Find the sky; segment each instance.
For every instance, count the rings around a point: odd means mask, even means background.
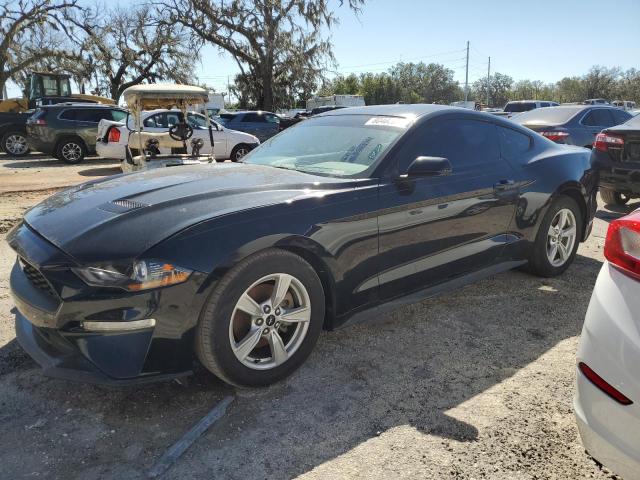
[[[415,0],[368,0],[361,13],[357,16],[345,6],[338,8],[338,0],[332,0],[340,24],[329,32],[338,66],[328,75],[385,71],[399,61],[419,61],[440,63],[455,71],[455,79],[464,82],[466,42],[470,42],[469,83],[487,75],[487,57],[491,56],[491,71],[506,74],[517,80],[526,79],[553,82],[565,77],[585,74],[592,65],[640,69],[640,0],[610,0],[606,2],[591,0],[457,0],[453,1]],[[209,46],[202,50],[202,60],[195,68],[200,81],[220,91],[227,91],[227,79],[232,80],[238,69],[234,61],[215,47]],[[122,5],[129,2],[118,0]]]

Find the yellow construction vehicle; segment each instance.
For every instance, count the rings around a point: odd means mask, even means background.
[[[33,110],[41,106],[69,102],[116,104],[113,100],[99,96],[71,93],[70,75],[45,72],[31,72],[29,78],[29,87],[26,98],[13,98],[0,100],[0,150],[11,156],[22,156],[29,152],[27,141],[26,122]]]
[[[18,113],[33,109],[43,105],[47,105],[65,102],[79,102],[111,104],[116,104],[113,100],[104,97],[82,94],[75,94],[71,93],[70,76],[66,74],[61,74],[46,72],[31,72],[29,79],[28,98],[15,98],[5,99],[0,101],[0,112],[14,113]]]

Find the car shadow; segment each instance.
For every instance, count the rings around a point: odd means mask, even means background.
[[[25,157],[23,160],[12,158],[8,158],[11,160],[15,160],[15,161],[3,164],[4,168],[25,169],[29,168],[56,167],[56,168],[73,166],[59,160],[50,156],[44,156],[42,157],[38,157],[34,159]],[[81,165],[89,164],[93,166],[100,165],[109,165],[113,166],[116,162],[112,160],[103,159],[98,157],[86,157]]]
[[[113,175],[123,173],[118,165],[114,167],[110,167],[94,168],[79,171],[78,174],[82,176],[95,177],[99,177]]]
[[[453,292],[413,305],[365,323],[323,334],[308,361],[288,379],[268,388],[235,390],[236,399],[225,417],[200,438],[183,459],[173,467],[168,478],[292,478],[312,470],[400,427],[415,435],[427,435],[460,442],[476,442],[485,412],[467,411],[464,403],[510,378],[563,341],[579,335],[593,285],[601,262],[580,255],[564,276],[545,280],[519,271],[504,273]],[[6,445],[19,440],[22,456],[40,457],[38,451],[58,460],[52,467],[44,463],[28,471],[47,471],[55,477],[74,471],[73,478],[140,478],[164,452],[222,397],[235,392],[204,371],[198,371],[186,386],[169,383],[121,389],[110,389],[45,378],[31,368],[0,377],[0,390],[15,392],[22,400],[14,414],[22,419],[4,426]],[[5,473],[15,476],[25,467],[9,455],[15,448],[5,448],[0,455]],[[59,432],[69,432],[71,444],[81,438],[82,449],[68,449]],[[46,418],[45,426],[28,428]]]
[[[632,212],[640,207],[640,201],[633,201],[625,205],[606,205],[602,208],[598,209],[595,215],[598,218],[607,222],[620,218]]]

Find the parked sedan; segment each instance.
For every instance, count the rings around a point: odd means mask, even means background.
[[[98,382],[125,383],[169,378],[190,372],[195,357],[213,373],[231,384],[250,386],[268,385],[292,373],[308,357],[322,329],[333,329],[351,320],[379,317],[381,311],[447,291],[495,273],[522,266],[541,276],[561,275],[573,261],[579,244],[590,233],[595,207],[596,182],[589,165],[589,152],[581,148],[560,146],[506,120],[488,114],[435,105],[390,105],[342,109],[316,116],[280,133],[248,154],[243,163],[210,164],[149,171],[97,180],[60,192],[27,212],[22,223],[8,234],[8,242],[18,255],[9,281],[16,304],[16,332],[21,345],[52,375]]]
[[[221,161],[229,159],[235,162],[241,159],[261,142],[253,135],[223,127],[212,120],[214,143],[214,152],[216,160]],[[133,126],[133,117],[129,117],[128,122],[101,121],[98,130],[96,149],[98,155],[104,158],[116,159],[121,161],[125,159],[125,152]],[[164,133],[179,122],[180,111],[176,110],[159,109],[141,113],[144,132]],[[187,117],[187,122],[193,129],[193,138],[201,138],[203,142],[201,154],[211,154],[211,149],[206,117],[196,112],[188,112]],[[172,153],[168,148],[159,147],[160,154]],[[138,150],[138,145],[129,145],[131,149]]]
[[[592,165],[599,173],[600,194],[605,203],[612,205],[622,205],[627,203],[631,198],[640,197],[640,116],[634,116],[624,124],[605,129],[597,135],[593,146],[592,157]]]
[[[226,127],[235,130],[249,133],[257,137],[263,142],[279,132],[286,127],[283,121],[281,126],[281,118],[277,115],[273,113],[262,111],[242,111],[238,112],[232,112],[222,113],[216,120]]]
[[[581,146],[591,148],[597,134],[604,129],[623,123],[632,117],[629,113],[618,108],[609,106],[564,105],[560,106],[537,109],[522,113],[513,117],[512,121],[537,132],[556,143]]]
[[[65,163],[74,164],[81,163],[87,154],[95,153],[98,124],[102,119],[114,121],[123,121],[129,114],[123,109],[110,105],[106,105],[83,103],[62,103],[39,107],[27,121],[26,128],[29,147],[33,150],[52,155]]]
[[[640,363],[640,332],[638,328],[640,320],[640,211],[633,214],[611,222],[605,243],[604,252],[606,260],[599,273],[587,312],[577,355],[577,387],[574,402],[574,407],[580,436],[587,452],[598,461],[626,479],[640,479],[640,443],[637,436],[640,431],[640,378],[637,367]]]

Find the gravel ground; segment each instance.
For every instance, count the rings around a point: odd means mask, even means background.
[[[4,241],[5,231],[29,207],[59,187],[88,179],[82,172],[97,176],[116,172],[114,165],[95,160],[71,168],[46,159],[8,160],[0,156],[0,439],[0,479],[47,478],[58,479],[143,478],[160,456],[225,395],[237,396],[226,414],[161,478],[182,480],[208,478],[251,479],[309,478],[538,479],[616,478],[587,457],[579,442],[571,408],[577,343],[591,291],[602,260],[602,246],[608,221],[622,214],[600,208],[592,237],[579,249],[575,264],[560,278],[543,280],[518,271],[502,274],[449,294],[407,307],[368,323],[324,334],[306,364],[287,380],[266,389],[234,391],[204,372],[197,372],[187,385],[166,383],[134,388],[110,389],[45,378],[16,344],[7,279],[14,256]],[[11,189],[4,181],[11,177]]]

